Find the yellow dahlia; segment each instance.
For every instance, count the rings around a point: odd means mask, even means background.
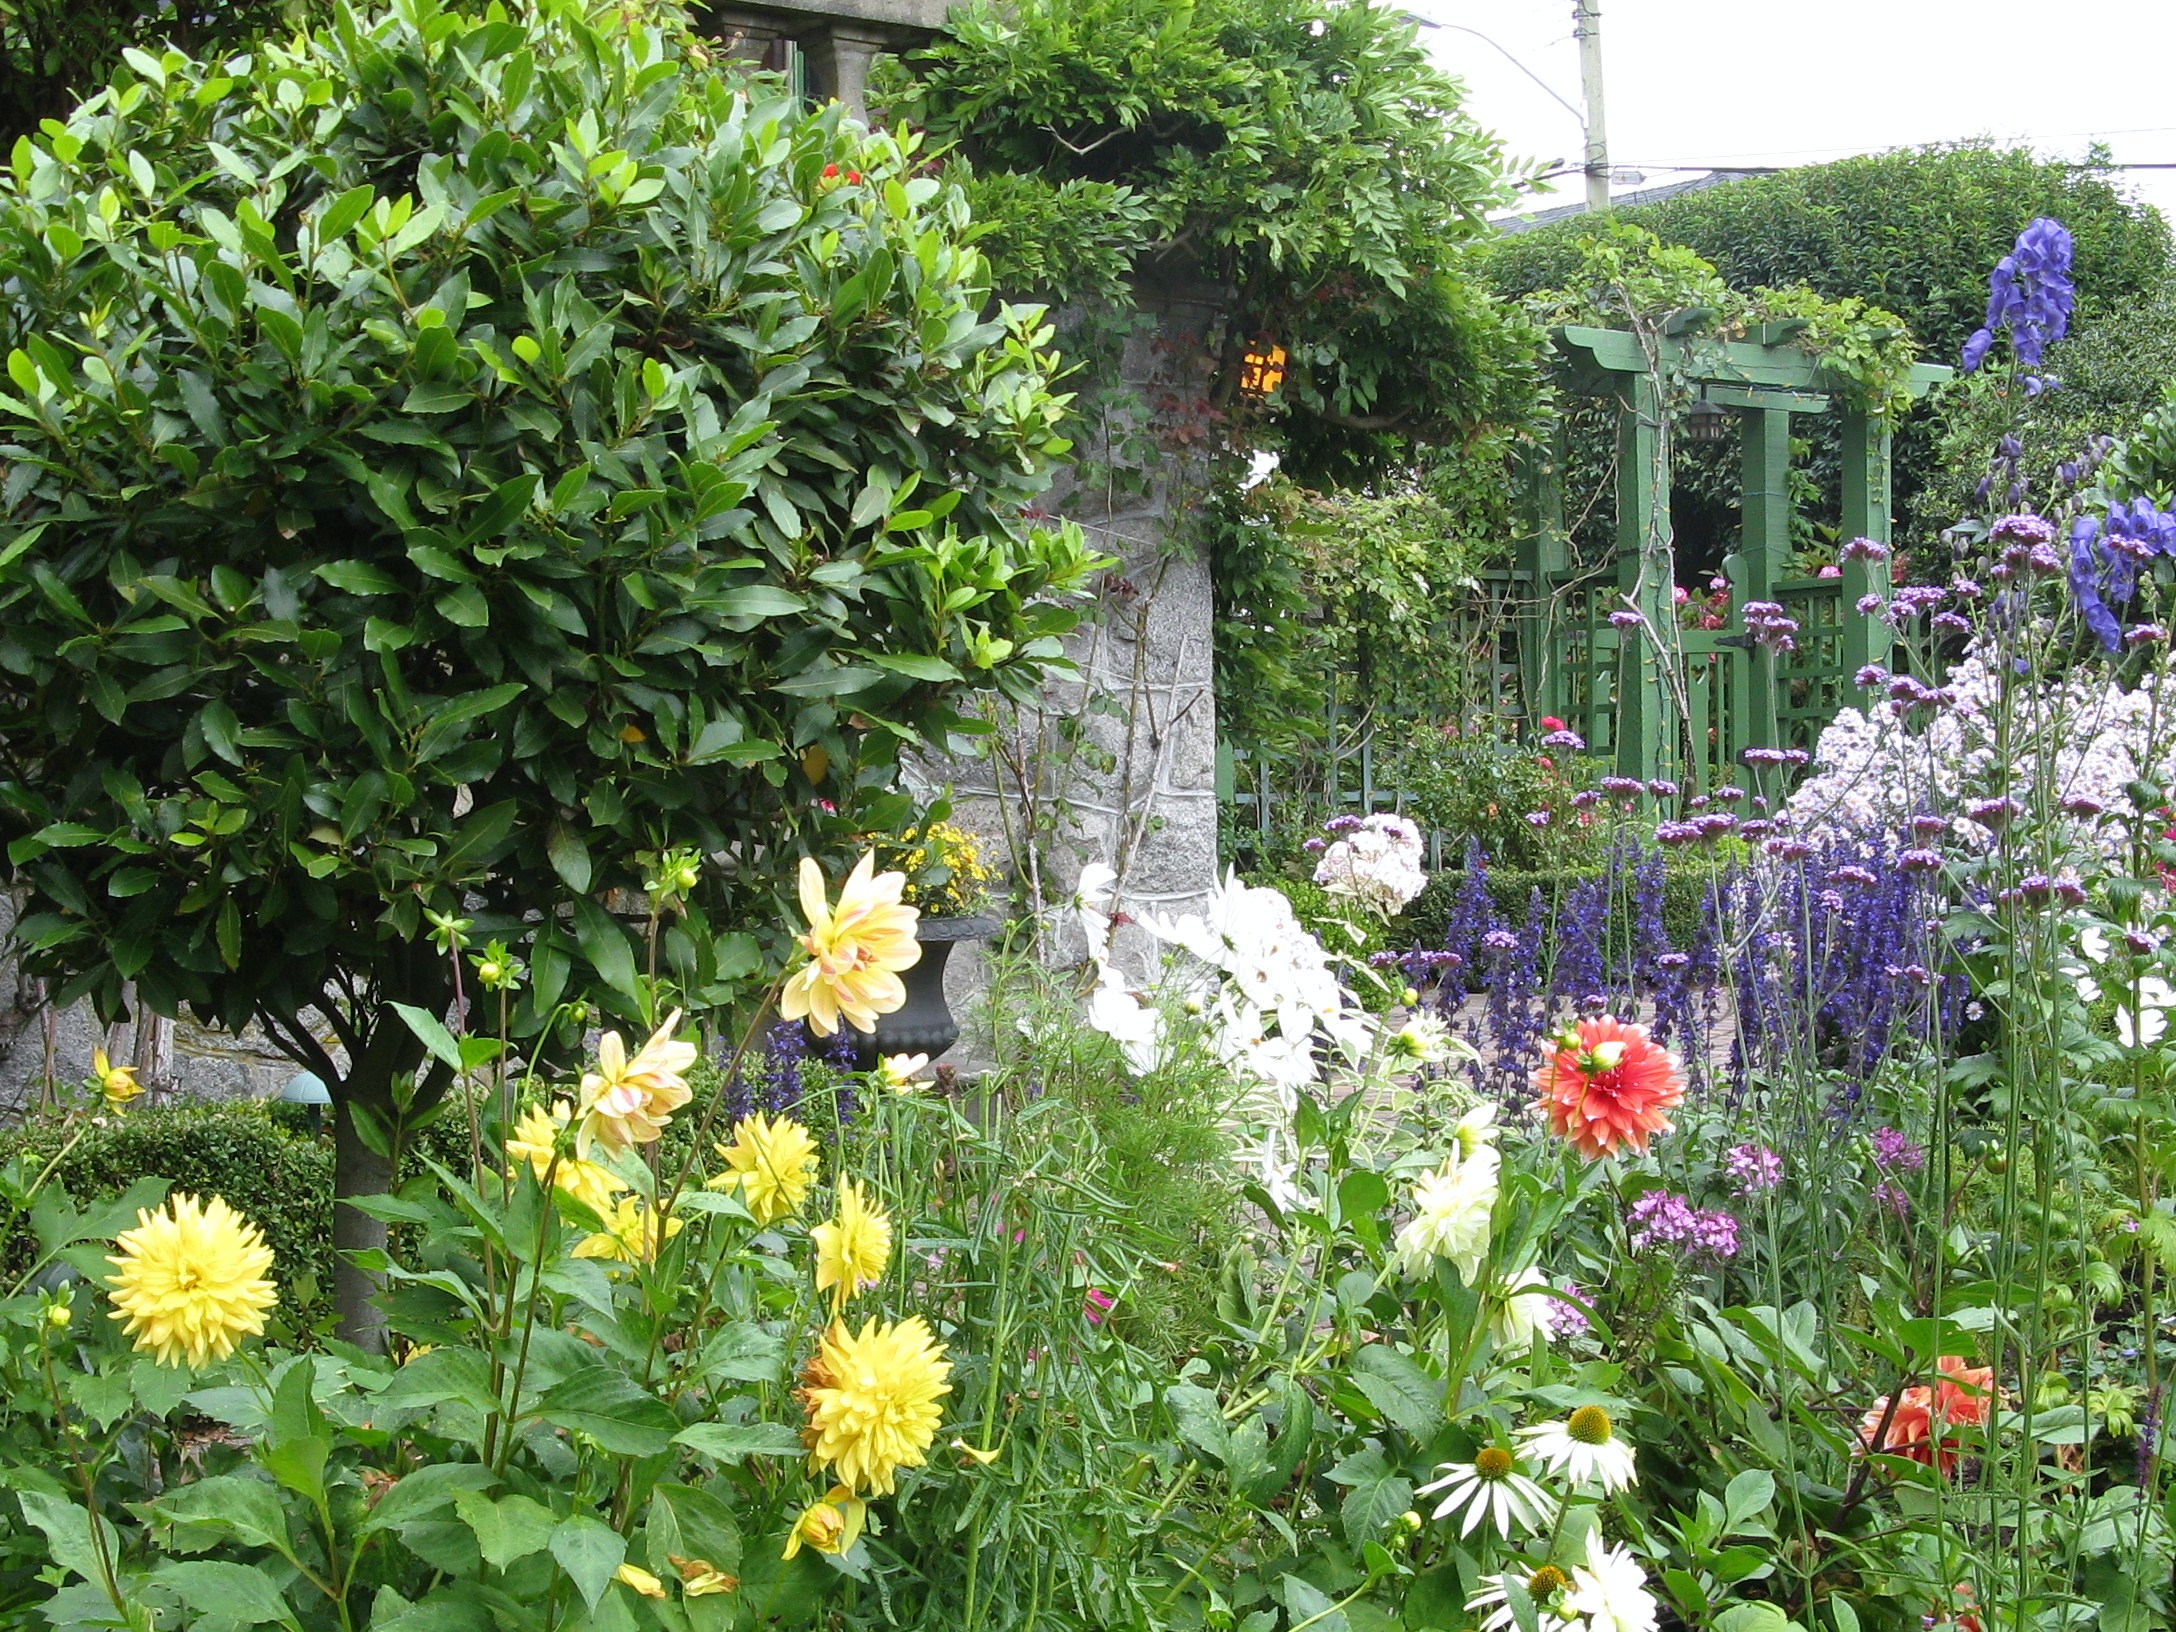
[[[892,1494],[898,1468],[922,1466],[941,1419],[940,1400],[950,1392],[950,1362],[920,1316],[893,1325],[869,1320],[857,1335],[835,1319],[804,1369],[799,1395],[808,1419],[802,1435],[813,1468],[828,1465],[844,1488],[859,1495]]]
[[[137,1227],[117,1236],[118,1255],[111,1256],[114,1312],[139,1351],[151,1354],[162,1364],[199,1366],[231,1355],[240,1336],[262,1333],[265,1315],[277,1299],[274,1285],[264,1277],[274,1258],[257,1228],[216,1195],[201,1205],[192,1195],[176,1195],[158,1210],[139,1210]]]
[[[696,1046],[671,1040],[682,1013],[675,1009],[635,1055],[628,1058],[618,1032],[606,1033],[599,1045],[597,1069],[584,1075],[579,1086],[581,1119],[578,1130],[578,1153],[586,1158],[593,1143],[615,1153],[634,1145],[655,1142],[673,1113],[688,1102],[693,1094],[682,1073],[699,1057]]]
[[[783,1559],[792,1560],[804,1545],[824,1554],[841,1554],[851,1549],[865,1524],[867,1504],[842,1485],[834,1485],[823,1500],[810,1504],[797,1518],[784,1548]]]
[[[918,1091],[917,1074],[929,1064],[928,1053],[890,1055],[881,1058],[877,1070],[879,1083],[893,1093],[910,1094]]]
[[[641,1596],[662,1600],[668,1596],[662,1581],[653,1573],[630,1563],[622,1563],[615,1572],[615,1579]]]
[[[571,1155],[561,1155],[555,1168],[552,1159],[562,1133],[571,1120],[571,1107],[560,1101],[547,1112],[542,1106],[533,1106],[523,1112],[505,1146],[509,1160],[528,1163],[541,1183],[549,1176],[554,1186],[604,1218],[611,1216],[616,1198],[629,1186],[607,1168]]]
[[[136,1077],[136,1066],[114,1066],[103,1048],[96,1048],[93,1055],[93,1074],[108,1109],[117,1112],[144,1092]]]
[[[840,1182],[835,1217],[809,1231],[816,1250],[816,1290],[834,1290],[834,1311],[853,1293],[880,1280],[888,1263],[892,1233],[889,1215],[865,1196],[858,1182],[849,1177]]]
[[[802,1125],[786,1117],[773,1118],[759,1112],[737,1123],[732,1141],[714,1146],[728,1170],[710,1181],[714,1189],[738,1189],[752,1217],[766,1225],[799,1209],[817,1175],[818,1159],[817,1146]]]
[[[915,936],[919,910],[900,903],[906,877],[898,871],[875,875],[873,852],[864,854],[842,888],[836,910],[830,906],[821,870],[812,858],[801,860],[800,894],[809,929],[797,939],[809,959],[788,980],[780,997],[780,1013],[786,1020],[805,1019],[819,1036],[830,1036],[839,1030],[841,1017],[863,1032],[874,1032],[878,1015],[895,1011],[905,1003],[905,989],[898,975],[919,961],[921,950]]]
[[[638,1198],[630,1195],[597,1209],[606,1226],[606,1231],[589,1235],[573,1249],[573,1256],[630,1263],[653,1261],[660,1243],[657,1227],[657,1215]],[[664,1239],[670,1239],[682,1230],[685,1220],[673,1215],[665,1220]]]

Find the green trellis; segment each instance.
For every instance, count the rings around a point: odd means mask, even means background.
[[[1791,573],[1790,445],[1792,415],[1835,413],[1841,418],[1843,535],[1890,543],[1890,424],[1886,414],[1853,404],[1811,353],[1792,344],[1803,322],[1759,324],[1743,341],[1696,340],[1687,333],[1702,313],[1650,340],[1624,330],[1571,326],[1555,329],[1557,383],[1570,393],[1614,399],[1617,430],[1615,570],[1575,570],[1562,517],[1562,443],[1533,451],[1525,465],[1525,516],[1516,569],[1525,601],[1517,629],[1521,687],[1531,716],[1561,716],[1628,776],[1704,782],[1708,771],[1736,767],[1748,746],[1808,747],[1845,700],[1855,670],[1888,655],[1887,627],[1854,611],[1860,597],[1889,589],[1887,561],[1847,560],[1839,578],[1804,578]],[[1664,380],[1671,391],[1736,415],[1742,443],[1742,528],[1738,548],[1723,563],[1732,591],[1726,629],[1680,630],[1673,595]],[[1747,638],[1742,609],[1750,601],[1780,602],[1800,624],[1796,652],[1776,655]],[[1905,385],[1915,401],[1952,371],[1917,364]],[[1613,610],[1639,613],[1640,626],[1621,630],[1608,621]]]

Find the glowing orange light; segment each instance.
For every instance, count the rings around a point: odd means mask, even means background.
[[[1265,397],[1277,390],[1285,378],[1287,354],[1283,347],[1272,343],[1258,350],[1251,349],[1243,355],[1239,384],[1240,391],[1250,396]]]

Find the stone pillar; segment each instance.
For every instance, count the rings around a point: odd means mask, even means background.
[[[989,757],[931,768],[952,781],[960,818],[991,841],[1040,913],[1043,958],[1064,965],[1083,956],[1084,944],[1066,908],[1084,866],[1100,861],[1116,869],[1122,909],[1171,916],[1200,909],[1218,878],[1213,606],[1208,564],[1187,534],[1184,516],[1204,474],[1194,456],[1168,452],[1138,457],[1135,444],[1171,445],[1121,411],[1080,449],[1078,466],[1054,488],[1048,508],[1082,527],[1092,545],[1117,561],[1101,583],[1092,613],[1067,644],[1080,673],[1051,681],[1037,710],[1005,708]],[[1122,399],[1148,407],[1185,394],[1164,375],[1171,358],[1198,355],[1198,342],[1218,313],[1213,291],[1144,289],[1137,294],[1141,316],[1121,355]],[[1121,931],[1115,942],[1120,961],[1138,968],[1145,962],[1145,937]]]

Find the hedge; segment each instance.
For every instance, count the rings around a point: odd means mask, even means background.
[[[332,1264],[331,1209],[333,1155],[330,1140],[311,1138],[299,1115],[287,1107],[240,1101],[137,1108],[97,1119],[60,1161],[54,1176],[78,1200],[113,1197],[144,1176],[165,1177],[177,1191],[219,1195],[261,1228],[274,1254],[273,1275],[281,1294],[281,1315],[295,1337],[306,1335],[329,1318]],[[40,1119],[0,1134],[0,1162],[27,1150],[50,1156],[70,1137],[59,1120]],[[18,1224],[4,1245],[9,1261],[22,1261],[31,1241],[27,1225]]]

